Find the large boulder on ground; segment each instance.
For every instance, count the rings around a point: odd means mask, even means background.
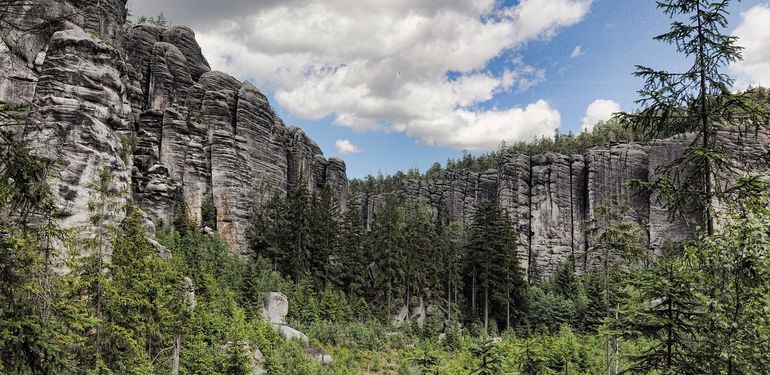
[[[263,318],[269,323],[277,325],[286,325],[286,317],[288,313],[288,298],[283,293],[271,292],[264,295],[263,305],[261,312]]]
[[[303,333],[289,326],[285,325],[273,324],[273,328],[283,337],[288,340],[300,340],[305,344],[309,344],[309,338]]]
[[[309,339],[305,334],[287,325],[286,324],[286,317],[288,313],[288,299],[286,295],[278,292],[270,292],[265,295],[263,301],[263,305],[261,309],[261,314],[264,320],[269,323],[281,336],[288,340],[297,339],[308,345]]]

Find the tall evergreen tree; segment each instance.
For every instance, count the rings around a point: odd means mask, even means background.
[[[52,161],[35,155],[12,129],[24,126],[24,120],[13,113],[26,113],[26,108],[10,107],[0,102],[0,205],[2,209],[0,215],[0,372],[24,374],[49,374],[61,372],[72,366],[71,355],[68,347],[72,342],[73,336],[65,333],[76,317],[70,315],[58,308],[60,278],[52,270],[53,259],[57,256],[53,243],[66,241],[66,232],[59,229],[54,220],[57,214],[50,189],[46,181],[55,166]]]
[[[684,72],[673,72],[638,66],[635,75],[645,80],[645,86],[639,91],[640,99],[636,102],[643,107],[639,112],[619,114],[620,119],[636,131],[644,134],[651,139],[678,134],[691,133],[695,135],[680,159],[656,172],[657,179],[652,186],[671,213],[688,215],[694,212],[701,212],[707,233],[712,234],[714,230],[714,202],[728,193],[732,173],[742,167],[735,154],[726,143],[718,141],[718,132],[733,132],[741,136],[748,130],[768,130],[770,113],[754,100],[755,92],[734,93],[730,91],[733,81],[723,70],[729,65],[741,59],[741,48],[736,45],[737,37],[725,33],[730,0],[657,0],[657,7],[674,20],[669,31],[653,39],[675,45],[677,51],[693,62]]]
[[[611,328],[629,338],[647,337],[653,341],[640,355],[631,358],[631,365],[624,371],[628,373],[651,373],[657,371],[664,374],[701,374],[698,363],[701,359],[693,347],[695,336],[695,320],[698,314],[704,313],[699,307],[692,273],[674,246],[670,248],[651,268],[638,270],[627,282],[632,288],[631,295],[620,309],[617,320],[609,319]]]
[[[342,275],[344,288],[352,296],[363,296],[365,288],[368,282],[367,272],[367,268],[371,261],[367,256],[364,244],[366,233],[363,219],[361,203],[359,199],[354,198],[348,203],[348,207],[343,216],[341,227],[341,252],[340,257],[342,266],[340,271]]]
[[[509,217],[496,203],[489,201],[481,201],[477,206],[469,232],[469,237],[466,247],[466,278],[470,278],[467,283],[470,287],[471,313],[476,314],[480,313],[486,330],[489,326],[490,309],[494,303],[501,310],[505,310],[505,322],[510,326],[511,304],[517,301],[523,301],[523,293],[524,283],[516,254],[516,242],[512,224]],[[477,303],[480,296],[481,305]],[[479,291],[483,295],[476,296]]]
[[[87,362],[92,364],[94,372],[102,374],[109,371],[109,365],[104,356],[107,347],[110,343],[103,338],[104,329],[108,325],[104,311],[104,302],[106,290],[109,286],[108,265],[113,244],[118,234],[116,220],[118,213],[124,209],[121,197],[121,192],[113,189],[114,175],[106,168],[101,170],[96,180],[89,183],[90,195],[88,205],[91,228],[93,236],[85,239],[87,255],[76,254],[75,257],[83,257],[76,260],[75,276],[80,278],[85,288],[84,292],[89,304],[89,309],[98,321],[94,328],[93,336],[89,338],[92,346],[91,357]]]
[[[316,285],[322,287],[329,283],[340,287],[341,257],[340,250],[341,242],[340,233],[341,229],[340,218],[341,214],[339,206],[330,187],[326,186],[317,194],[313,196],[309,225],[311,230],[308,246],[310,250],[310,268]]]
[[[401,260],[401,268],[403,268],[403,281],[405,289],[405,305],[409,306],[412,296],[428,297],[422,293],[429,289],[435,290],[438,283],[436,279],[438,273],[436,259],[436,249],[435,234],[431,220],[430,208],[421,204],[417,204],[409,208],[406,217],[403,248],[406,252]]]
[[[404,285],[403,284],[405,271],[403,266],[407,260],[408,255],[405,247],[406,211],[401,197],[394,195],[388,195],[384,205],[374,218],[370,234],[368,238],[368,247],[372,249],[374,259],[378,269],[375,284],[378,291],[384,294],[383,305],[389,305],[397,298],[403,298]]]
[[[463,248],[465,245],[465,230],[461,222],[457,220],[451,221],[448,225],[444,225],[441,219],[436,225],[436,233],[437,243],[440,253],[437,259],[440,259],[440,273],[445,277],[442,281],[443,293],[447,302],[447,317],[450,322],[454,318],[453,311],[459,303],[458,298],[458,292],[461,288],[462,276]]]

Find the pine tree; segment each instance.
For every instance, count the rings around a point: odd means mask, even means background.
[[[478,365],[471,373],[471,375],[498,375],[503,373],[502,366],[504,357],[497,347],[495,342],[491,339],[487,338],[481,342],[471,347],[471,351],[479,361]]]
[[[340,272],[342,277],[345,290],[352,296],[363,296],[365,288],[367,284],[367,267],[370,263],[370,259],[366,257],[364,244],[366,232],[364,225],[360,200],[353,198],[348,204],[348,208],[345,212],[342,220],[341,231],[341,252],[340,257],[342,265]]]
[[[625,373],[648,373],[658,371],[665,374],[699,374],[703,370],[698,370],[701,359],[693,348],[696,332],[695,320],[702,312],[696,295],[693,274],[674,247],[670,247],[663,256],[651,268],[638,270],[626,283],[633,288],[630,297],[620,309],[617,320],[609,319],[611,329],[629,338],[647,337],[655,341],[639,355],[630,358],[632,363]]]
[[[553,282],[555,292],[567,299],[575,299],[578,293],[579,285],[574,270],[574,262],[570,260],[561,263],[558,268]]]
[[[657,2],[658,8],[671,18],[684,17],[672,21],[670,31],[653,38],[658,41],[675,45],[677,52],[692,60],[692,65],[685,72],[673,72],[638,66],[635,75],[645,80],[645,86],[639,91],[640,99],[636,102],[643,107],[639,112],[619,114],[621,121],[651,139],[678,134],[691,133],[695,135],[680,159],[656,172],[657,179],[651,187],[659,194],[659,199],[672,214],[702,213],[707,234],[714,233],[714,202],[728,193],[732,173],[742,167],[733,150],[717,139],[719,132],[735,132],[742,136],[748,130],[766,129],[770,124],[770,112],[756,103],[754,90],[742,93],[730,93],[733,80],[722,71],[730,64],[741,60],[741,48],[736,45],[737,37],[725,34],[730,0],[663,0]]]
[[[182,290],[182,276],[174,270],[170,259],[163,259],[155,248],[147,239],[142,216],[136,207],[129,206],[126,218],[120,226],[121,231],[115,242],[112,260],[108,267],[111,278],[105,294],[105,320],[112,329],[109,339],[111,348],[109,356],[105,355],[105,362],[113,369],[125,368],[127,370],[149,365],[141,362],[131,363],[142,357],[152,367],[169,371],[164,365],[170,362],[171,349],[174,345],[174,333],[179,331],[183,313],[184,297]],[[168,361],[158,360],[163,354]]]
[[[628,208],[619,204],[617,197],[612,197],[595,209],[592,217],[589,222],[588,234],[591,239],[593,248],[599,263],[594,265],[600,270],[602,277],[603,302],[605,319],[610,319],[614,301],[616,297],[613,292],[612,280],[617,272],[623,267],[639,262],[646,259],[646,249],[642,244],[641,232],[638,225],[625,220],[625,215]],[[605,356],[607,373],[611,374],[612,342],[617,346],[617,338],[612,339],[608,336],[606,340]]]
[[[309,226],[311,231],[309,240],[310,254],[310,267],[316,285],[323,287],[329,283],[335,286],[340,286],[342,282],[340,278],[341,266],[340,209],[332,190],[327,186],[322,189],[320,194],[313,197]]]
[[[55,221],[57,213],[51,192],[46,180],[50,176],[55,165],[52,161],[35,155],[22,140],[17,138],[12,128],[24,126],[23,116],[15,114],[26,114],[27,106],[15,107],[0,103],[0,206],[3,212],[0,216],[0,373],[40,374],[60,372],[70,365],[71,354],[67,351],[73,337],[60,332],[74,321],[57,308],[59,278],[52,270],[53,259],[58,255],[52,243],[63,243],[66,239],[66,232],[59,229]]]
[[[435,234],[431,220],[430,208],[424,205],[418,204],[409,209],[406,217],[403,247],[405,251],[400,266],[403,270],[403,284],[405,289],[404,304],[409,307],[412,296],[421,296],[425,290],[431,289],[435,290],[438,271],[436,267],[436,244],[433,235]]]
[[[462,264],[463,248],[465,245],[465,231],[461,222],[457,220],[452,221],[448,225],[444,225],[442,220],[439,220],[435,227],[436,231],[437,244],[440,253],[437,258],[441,260],[440,269],[440,274],[444,275],[443,286],[443,290],[447,303],[447,318],[451,322],[454,316],[453,311],[458,304],[458,290],[462,288],[461,284],[462,280]]]
[[[767,286],[770,282],[770,264],[767,259],[770,249],[770,228],[767,223],[770,216],[768,192],[767,187],[752,191],[740,189],[746,193],[730,205],[730,209],[719,218],[724,227],[713,236],[703,236],[685,247],[685,262],[692,270],[696,290],[701,291],[697,296],[703,313],[696,316],[695,323],[697,345],[692,350],[699,355],[699,364],[702,371],[717,371],[729,374],[770,373],[770,344],[766,339],[770,331],[770,325],[767,321],[767,302],[770,296]],[[756,182],[745,182],[756,187]]]
[[[387,306],[394,302],[396,298],[403,298],[404,285],[403,284],[405,271],[403,267],[408,255],[404,246],[405,242],[404,237],[406,225],[405,208],[400,197],[390,194],[386,199],[385,205],[377,214],[374,219],[371,232],[368,238],[368,247],[372,249],[374,258],[378,268],[374,289],[384,294],[383,305]]]
[[[95,372],[100,373],[108,372],[109,367],[104,357],[109,342],[105,342],[103,335],[106,324],[106,317],[104,313],[104,300],[109,281],[107,265],[110,261],[109,254],[118,232],[115,220],[119,212],[124,209],[121,200],[121,192],[113,189],[114,176],[107,168],[101,170],[96,180],[89,183],[90,195],[88,205],[91,228],[94,234],[91,238],[86,238],[86,249],[90,253],[76,261],[75,276],[80,278],[85,288],[84,292],[88,300],[90,310],[98,321],[94,328],[92,346],[91,359],[86,360],[91,363]]]
[[[481,312],[485,329],[489,327],[490,310],[493,304],[505,311],[505,320],[508,327],[510,324],[513,302],[519,309],[523,300],[524,283],[516,254],[516,242],[512,224],[507,214],[495,203],[488,201],[482,201],[477,206],[469,231],[469,238],[466,248],[466,275],[471,279],[466,281],[466,285],[470,285],[471,314],[478,314],[477,293],[480,289],[483,294]]]

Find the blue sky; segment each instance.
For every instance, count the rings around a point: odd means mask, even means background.
[[[182,7],[178,0],[128,1],[135,15],[163,11],[174,24],[187,24],[195,29],[204,53],[215,68],[256,83],[269,97],[274,108],[287,123],[302,127],[321,147],[328,156],[341,156],[346,162],[350,178],[413,168],[426,169],[434,162],[460,157],[465,148],[476,154],[492,149],[503,138],[514,141],[552,133],[557,126],[560,132],[579,132],[586,116],[589,123],[606,116],[613,109],[632,110],[641,82],[632,76],[635,64],[671,69],[687,64],[671,47],[651,39],[667,29],[670,21],[649,0],[530,0],[498,2],[491,0],[462,1],[394,0],[390,3],[357,1],[358,7],[342,0],[314,1],[223,1],[214,9],[201,0],[189,0]],[[729,33],[739,27],[746,40],[746,64],[733,69],[742,83],[768,83],[770,36],[763,26],[770,22],[770,4],[757,0],[732,3]]]

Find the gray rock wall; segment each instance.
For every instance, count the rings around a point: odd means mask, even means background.
[[[664,238],[684,238],[692,233],[694,226],[671,224],[649,197],[626,190],[625,182],[632,179],[647,181],[657,166],[682,152],[685,142],[679,138],[655,142],[651,147],[634,144],[621,144],[591,149],[583,155],[566,155],[551,153],[530,156],[522,154],[507,155],[498,168],[479,173],[465,170],[448,170],[442,180],[405,180],[398,192],[408,200],[424,202],[432,207],[435,219],[440,213],[468,224],[472,219],[476,203],[482,199],[496,200],[509,213],[517,232],[517,256],[530,281],[552,278],[560,263],[574,259],[577,272],[584,273],[601,264],[600,255],[592,253],[591,238],[587,233],[592,216],[597,208],[614,200],[629,208],[623,220],[639,225],[646,240],[658,247]],[[364,215],[369,224],[385,201],[384,194],[364,194]]]
[[[327,160],[318,146],[299,129],[285,126],[261,92],[248,82],[243,83],[224,73],[211,71],[191,29],[181,26],[166,28],[144,25],[129,28],[125,23],[125,0],[102,0],[97,8],[92,1],[72,0],[54,2],[35,0],[23,8],[0,14],[4,21],[13,22],[23,28],[36,27],[32,32],[22,32],[4,27],[0,32],[0,102],[32,102],[35,106],[33,126],[25,134],[38,152],[62,162],[61,174],[51,182],[62,211],[61,221],[63,228],[88,228],[89,184],[97,179],[100,170],[109,169],[115,176],[112,191],[121,205],[133,198],[154,220],[169,223],[181,212],[192,222],[202,223],[202,209],[207,201],[215,206],[217,230],[231,243],[234,252],[243,253],[247,245],[246,233],[252,210],[274,194],[285,195],[288,187],[303,183],[314,192],[329,184],[344,208],[347,198],[347,180],[344,161],[334,158]],[[124,216],[119,212],[109,220],[117,224]]]

